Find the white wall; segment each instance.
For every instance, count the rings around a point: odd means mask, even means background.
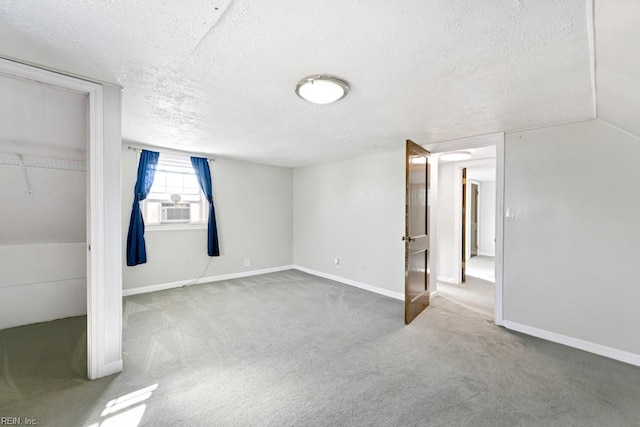
[[[616,130],[599,121],[593,121],[549,128],[506,134],[505,163],[505,206],[515,206],[516,218],[507,218],[505,223],[504,294],[504,320],[640,355],[639,313],[640,287],[637,283],[638,242],[640,237],[637,161],[640,156],[640,141]]]
[[[640,123],[637,113],[640,109],[640,59],[637,54],[640,44],[640,25],[638,25],[638,16],[640,16],[640,2],[631,1],[594,0],[595,49],[597,97],[597,117],[636,135],[640,135]]]
[[[481,181],[479,189],[479,250],[478,254],[485,256],[495,256],[496,207],[496,185],[495,181]]]
[[[0,299],[4,308],[0,312],[0,329],[10,327],[84,314],[86,310],[86,173],[82,171],[26,168],[27,178],[23,169],[15,166],[0,165],[0,197],[3,201],[0,223]],[[0,129],[0,152],[7,153],[10,159],[17,154],[30,154],[65,160],[70,153],[72,158],[84,158],[87,137],[86,96],[44,85],[0,76],[0,115],[3,119]],[[27,181],[32,191],[29,195]]]
[[[153,231],[148,226],[145,235],[148,263],[133,267],[126,266],[126,259],[123,253],[123,286],[125,290],[195,279],[201,276],[210,277],[292,265],[292,187],[293,169],[225,159],[217,159],[211,165],[215,209],[218,228],[221,256],[210,258],[207,254],[207,229],[167,231]],[[123,192],[122,217],[122,240],[125,248],[138,162],[137,153],[124,145],[122,153]],[[250,258],[250,267],[244,267],[244,258]],[[209,268],[205,269],[211,260]]]
[[[0,284],[0,299],[4,305],[0,313],[0,329],[74,316],[86,314],[86,249],[85,242],[79,243],[48,243],[16,245],[0,245],[0,270],[2,274],[2,280]]]
[[[455,282],[457,275],[456,269],[457,265],[456,260],[459,258],[458,247],[455,243],[456,229],[458,225],[456,210],[456,199],[460,193],[456,189],[456,168],[455,163],[445,163],[441,162],[439,165],[439,179],[438,202],[437,206],[438,212],[438,280],[449,282]]]
[[[86,96],[50,86],[0,75],[0,91],[2,95],[0,105],[0,112],[2,119],[1,135],[3,140],[14,140],[26,143],[37,143],[85,150],[86,140]]]
[[[404,245],[400,238],[404,235],[405,195],[405,154],[402,150],[331,163],[295,169],[294,178],[294,262],[297,266],[371,286],[400,295],[404,293]],[[339,258],[341,265],[339,269],[334,265],[334,258]]]

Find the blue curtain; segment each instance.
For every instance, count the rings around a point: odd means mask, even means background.
[[[134,192],[134,198],[127,239],[127,266],[133,266],[147,262],[146,255],[146,249],[144,237],[144,231],[145,227],[140,207],[140,202],[146,199],[153,182],[159,156],[158,152],[142,150],[138,166],[137,179]]]
[[[208,160],[205,158],[195,157],[191,157],[191,162],[197,177],[199,184],[209,203],[208,236],[207,252],[209,256],[219,256],[220,253],[219,248],[217,227],[213,202],[212,187],[211,175]]]

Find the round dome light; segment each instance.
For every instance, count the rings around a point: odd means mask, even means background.
[[[349,90],[348,84],[344,81],[335,77],[324,75],[311,76],[301,80],[297,85],[296,90],[296,94],[303,99],[316,104],[328,104],[337,101],[346,96]]]

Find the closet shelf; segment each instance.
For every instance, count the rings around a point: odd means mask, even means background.
[[[58,158],[54,157],[31,155],[21,155],[13,153],[0,153],[0,165],[16,166],[21,167],[76,171],[86,172],[86,163],[84,159]]]

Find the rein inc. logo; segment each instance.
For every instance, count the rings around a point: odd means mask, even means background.
[[[37,425],[38,423],[36,419],[35,418],[21,417],[0,417],[0,425]]]

